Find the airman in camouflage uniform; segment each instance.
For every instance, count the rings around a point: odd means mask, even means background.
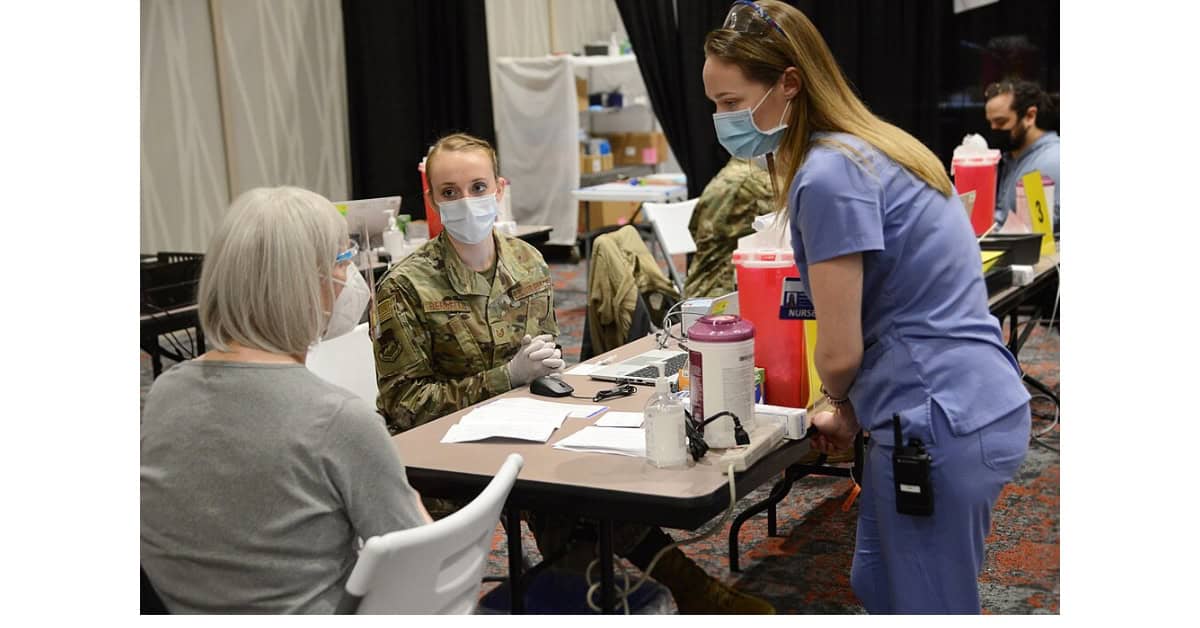
[[[378,407],[393,435],[512,389],[505,366],[521,348],[524,335],[558,334],[549,269],[539,252],[524,241],[496,232],[496,263],[493,281],[465,266],[444,231],[391,269],[379,284],[375,316],[380,330],[374,343],[379,390]]]
[[[685,296],[690,297],[715,297],[730,293],[734,288],[734,267],[731,260],[732,252],[737,248],[737,239],[753,233],[752,224],[756,217],[774,211],[769,173],[749,160],[731,158],[726,165],[706,186],[696,206],[689,225],[696,247],[685,282]]]

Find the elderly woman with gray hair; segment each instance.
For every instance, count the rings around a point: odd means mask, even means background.
[[[346,223],[327,199],[301,188],[256,188],[237,198],[210,243],[197,291],[200,323],[213,348],[196,359],[179,364],[157,379],[147,397],[141,425],[141,565],[172,612],[333,612],[356,560],[359,540],[430,521],[379,416],[368,403],[312,374],[303,364],[310,345],[353,329],[368,303],[367,288],[354,265]]]

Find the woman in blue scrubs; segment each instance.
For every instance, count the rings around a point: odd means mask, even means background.
[[[851,583],[869,613],[979,613],[978,581],[994,503],[1025,457],[1030,427],[1029,398],[1015,360],[1003,343],[998,322],[989,312],[978,247],[965,212],[941,164],[925,146],[900,129],[877,118],[856,98],[819,33],[801,11],[780,2],[737,0],[721,29],[710,32],[705,43],[704,90],[718,108],[713,120],[722,145],[738,158],[766,155],[773,177],[777,174],[779,203],[786,206],[797,267],[814,303],[821,332],[815,350],[816,367],[835,411],[813,416],[819,431],[813,445],[824,452],[846,447],[861,428],[870,432]],[[905,440],[919,439],[930,460],[928,482],[919,486],[905,479],[902,495],[932,496],[932,514],[917,515],[897,504],[898,481],[893,477],[894,415]]]

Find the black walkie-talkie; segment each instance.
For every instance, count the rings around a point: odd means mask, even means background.
[[[893,456],[893,468],[897,513],[920,516],[930,516],[933,511],[933,495],[931,483],[931,458],[918,438],[911,438],[907,446],[903,444],[899,414],[893,414],[893,426],[895,445]]]

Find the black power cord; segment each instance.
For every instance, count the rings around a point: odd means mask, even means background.
[[[720,418],[727,416],[732,418],[734,423],[735,442],[739,445],[746,445],[750,443],[749,435],[744,429],[737,414],[727,411],[723,411],[705,419],[702,423],[698,424],[692,420],[690,412],[685,409],[685,427],[689,452],[695,461],[700,461],[710,448],[705,441],[703,436],[704,426]]]
[[[637,390],[636,386],[626,383],[606,389],[597,392],[593,397],[589,397],[572,394],[568,396],[573,398],[593,401],[594,402],[601,402],[611,399],[625,397],[636,394]]]

